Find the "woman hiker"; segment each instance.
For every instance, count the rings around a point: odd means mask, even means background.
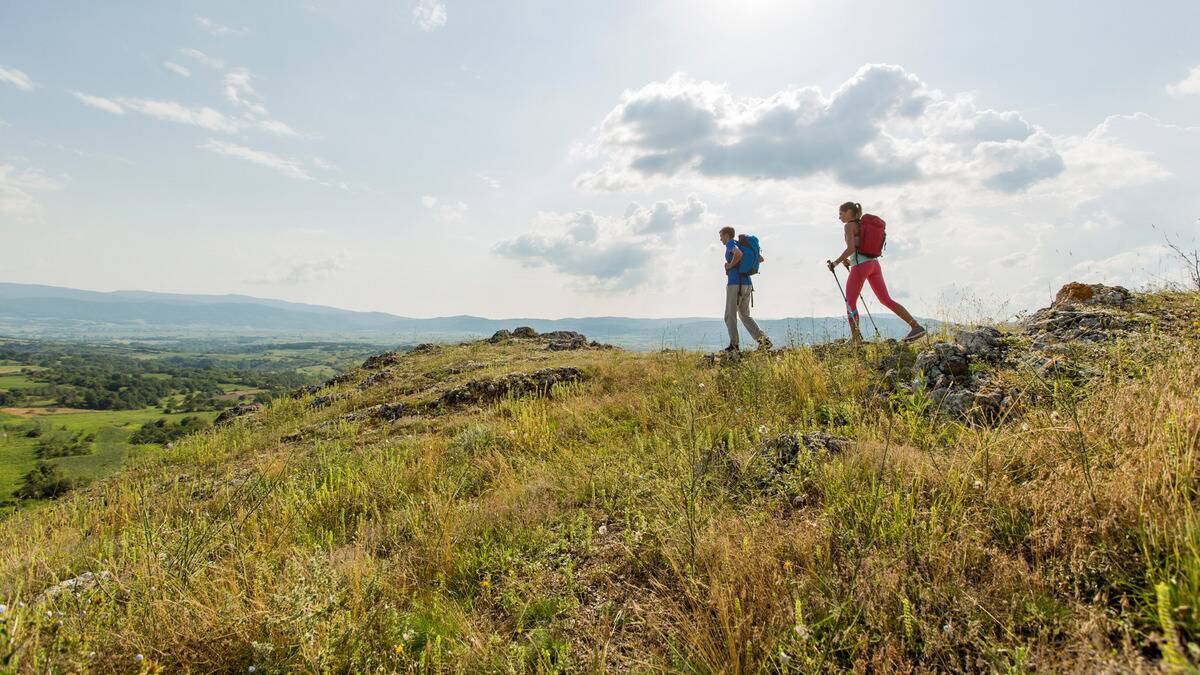
[[[839,218],[844,225],[845,251],[836,259],[827,263],[832,272],[837,264],[842,264],[850,269],[845,290],[848,318],[854,340],[862,341],[856,304],[863,285],[866,281],[880,302],[909,324],[910,330],[903,339],[906,343],[926,335],[926,330],[913,317],[904,306],[892,299],[889,295],[878,259],[881,254],[884,237],[884,222],[874,216],[870,226],[878,230],[867,232],[862,223],[863,217],[861,204],[846,201],[839,209]]]

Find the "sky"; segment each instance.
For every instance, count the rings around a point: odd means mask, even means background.
[[[212,2],[4,2],[0,11],[0,281],[112,290],[243,294],[421,317],[719,316],[724,302],[720,226],[760,236],[765,260],[756,281],[755,313],[765,318],[837,315],[842,301],[823,261],[842,252],[837,205],[852,200],[888,221],[888,245],[882,263],[891,293],[919,317],[1004,316],[1045,305],[1059,285],[1072,280],[1141,286],[1180,278],[1165,243],[1200,247],[1200,2],[1053,1],[611,0],[605,2],[414,0]]]

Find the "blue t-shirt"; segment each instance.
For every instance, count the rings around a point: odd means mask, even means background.
[[[743,278],[736,265],[727,272],[727,285],[752,285],[749,275]],[[725,260],[727,263],[733,260],[733,251],[739,248],[735,240],[731,240],[726,243]]]

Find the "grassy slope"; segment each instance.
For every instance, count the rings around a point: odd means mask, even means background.
[[[141,653],[144,666],[238,671],[422,669],[430,670],[679,669],[700,671],[937,669],[972,670],[1152,669],[1188,658],[1188,642],[1200,640],[1200,529],[1196,518],[1200,433],[1200,309],[1195,295],[1159,295],[1141,302],[1185,317],[1138,339],[1076,353],[1100,372],[1089,381],[1043,380],[1014,370],[1001,376],[1023,388],[1019,411],[996,427],[974,427],[932,417],[918,397],[881,395],[875,365],[885,350],[871,347],[862,358],[838,346],[747,357],[736,367],[705,366],[696,353],[542,352],[519,346],[461,345],[401,358],[392,380],[362,392],[347,382],[333,406],[309,411],[306,399],[277,401],[267,414],[195,437],[79,494],[0,523],[0,602],[8,603],[18,670],[82,668],[128,671]],[[380,402],[425,400],[466,379],[555,365],[580,366],[588,379],[554,394],[379,423],[336,421],[341,414]],[[758,449],[763,437],[812,429],[854,438],[855,447],[839,456],[807,456],[778,473]],[[108,579],[83,593],[13,610],[52,584],[87,571],[108,572]],[[453,375],[451,365],[484,362],[487,369]]]

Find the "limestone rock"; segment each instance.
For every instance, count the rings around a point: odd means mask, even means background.
[[[392,351],[370,356],[363,362],[362,368],[368,370],[378,370],[399,363],[404,354],[398,352]]]
[[[990,361],[997,359],[1003,352],[1004,348],[1001,332],[992,326],[980,326],[957,330],[954,335],[955,341],[965,349],[968,355]]]
[[[259,403],[242,403],[221,412],[214,421],[214,425],[218,425],[226,423],[236,418],[256,412],[263,409],[263,405]]]
[[[930,348],[920,353],[917,357],[915,366],[918,372],[924,374],[927,385],[933,389],[949,386],[955,383],[963,383],[969,375],[969,357],[966,349],[959,345],[942,342],[937,342]]]

